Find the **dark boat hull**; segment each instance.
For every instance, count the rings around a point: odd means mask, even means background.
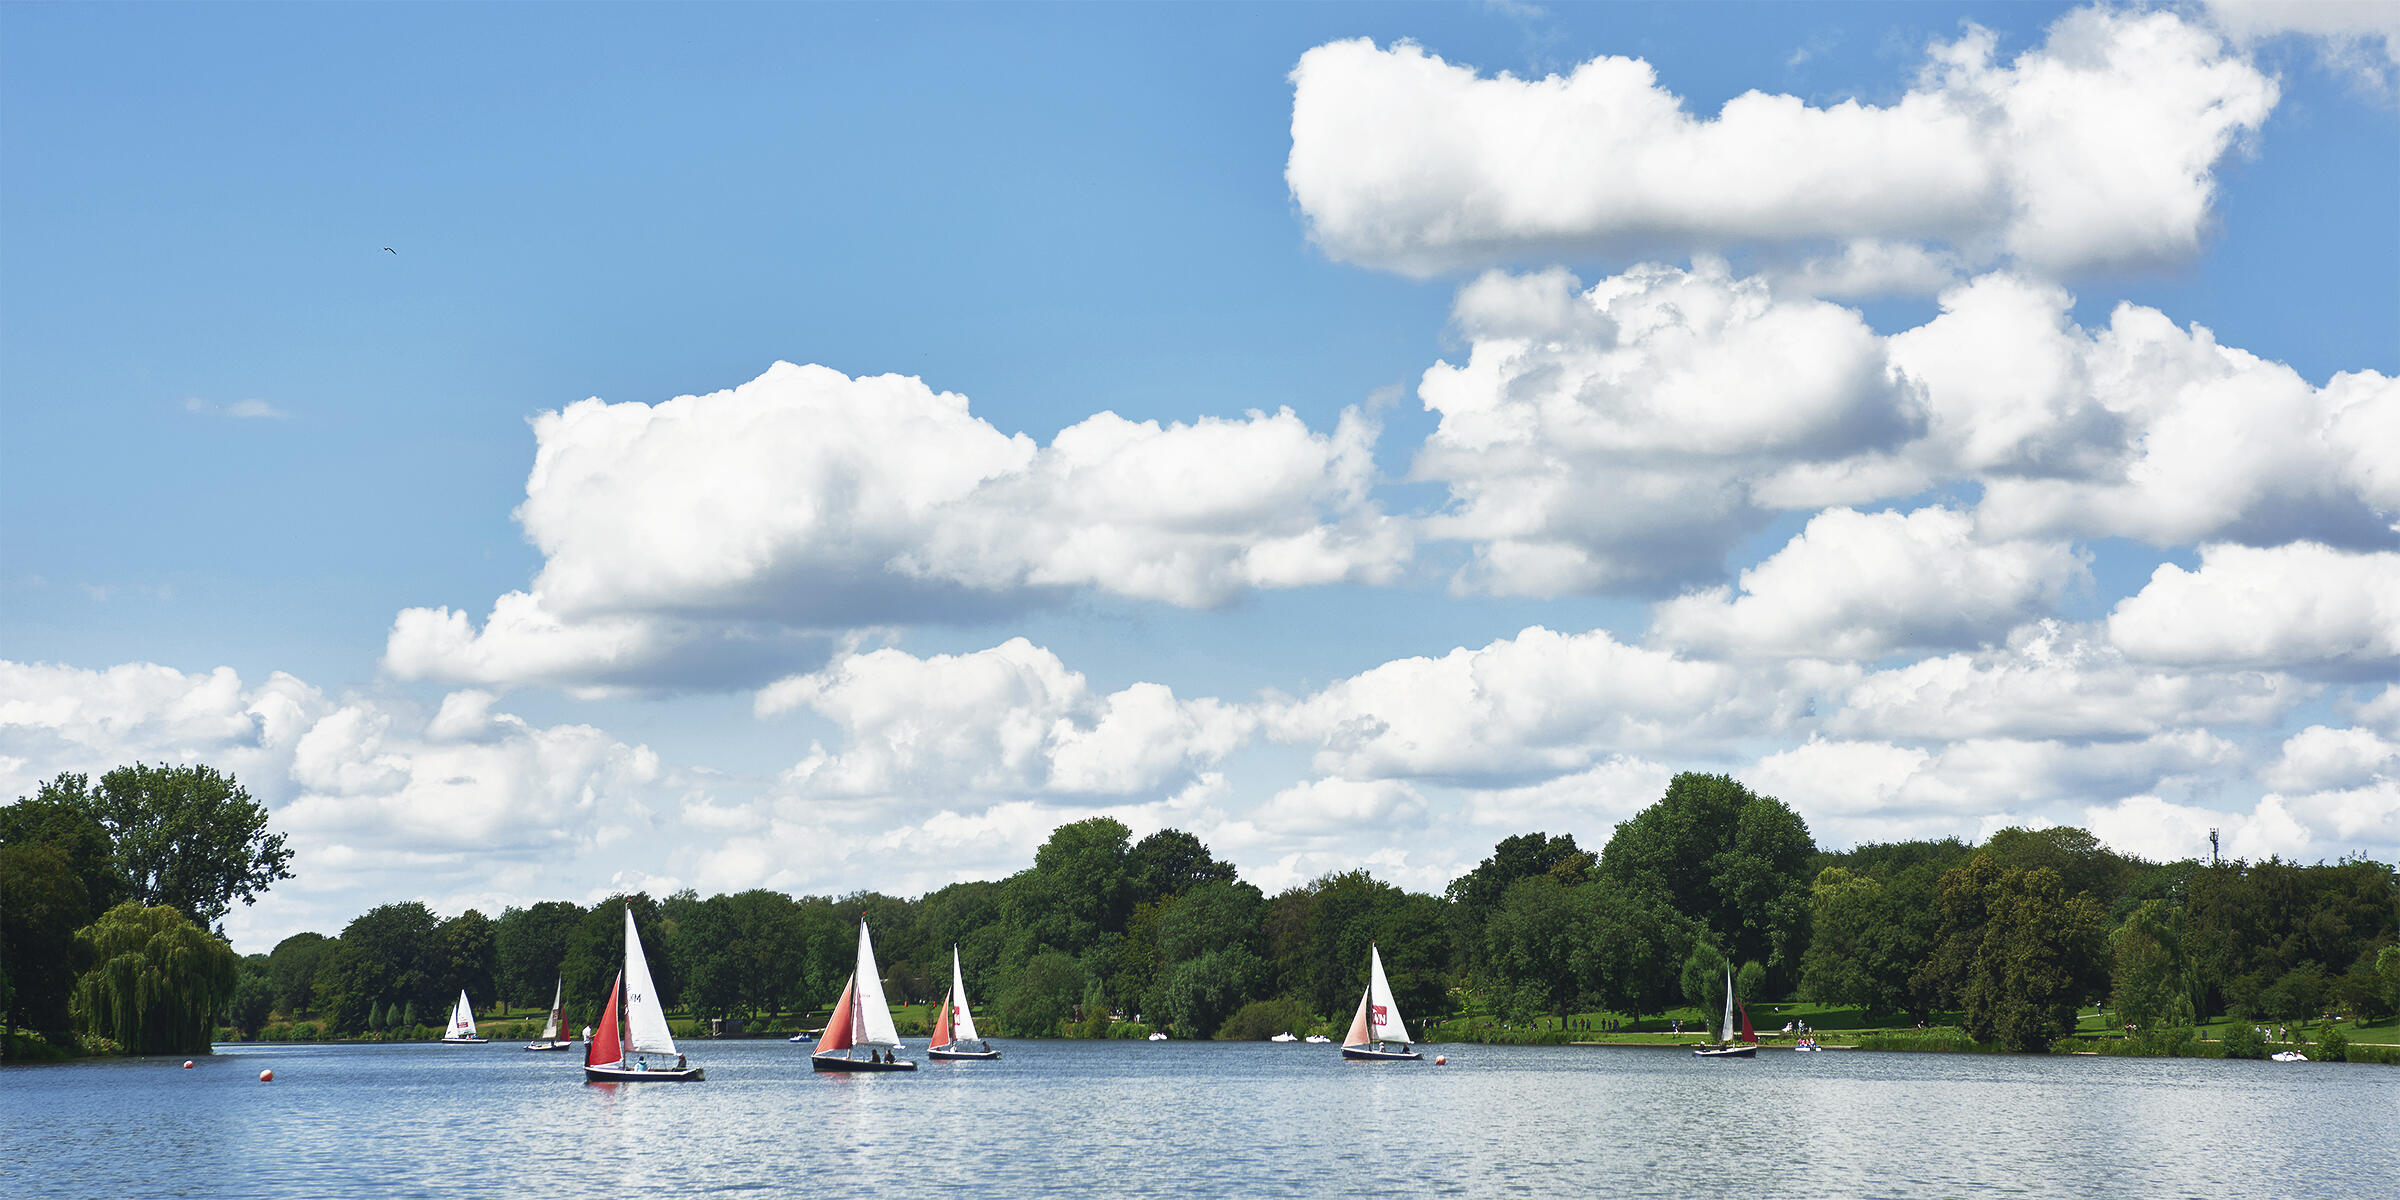
[[[1375,1049],[1369,1046],[1344,1046],[1342,1052],[1345,1059],[1355,1061],[1422,1061],[1422,1053],[1410,1051],[1392,1051]]]
[[[881,1061],[873,1059],[859,1059],[830,1055],[812,1055],[812,1067],[815,1071],[852,1073],[871,1072],[911,1071],[917,1070],[918,1064],[912,1060]]]
[[[973,1051],[957,1050],[946,1048],[929,1048],[927,1057],[939,1061],[993,1061],[1001,1058],[1001,1052],[997,1050]]]
[[[648,1068],[585,1064],[584,1069],[587,1082],[668,1082],[699,1081],[705,1079],[702,1068],[695,1066],[680,1068]]]
[[[1701,1058],[1754,1058],[1756,1054],[1756,1046],[1739,1046],[1735,1047],[1707,1049],[1694,1049],[1694,1056]]]

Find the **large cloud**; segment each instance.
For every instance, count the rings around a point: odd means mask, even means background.
[[[1986,545],[1975,542],[1969,516],[1938,506],[1904,514],[1831,509],[1817,516],[1783,549],[1741,574],[1739,597],[1729,587],[1688,594],[1659,606],[1652,626],[1654,637],[1676,647],[1741,655],[1871,658],[1906,649],[1970,647],[1998,640],[2023,621],[2055,605],[2067,585],[2086,574],[2072,548],[2062,541],[2015,541]]]
[[[1685,754],[1744,735],[1771,731],[1790,723],[1796,703],[1765,679],[1745,676],[1729,667],[1622,644],[1604,631],[1566,635],[1535,626],[1477,649],[1458,648],[1439,658],[1397,659],[1328,686],[1301,700],[1267,705],[1266,731],[1277,740],[1316,745],[1315,764],[1322,774],[1360,780],[1406,777],[1504,786],[1583,770],[1615,753],[1672,749]]]
[[[1311,430],[1289,410],[1161,425],[1100,413],[1064,430],[1045,448],[971,415],[965,398],[899,375],[852,379],[826,367],[779,364],[738,388],[651,405],[586,400],[536,418],[537,455],[517,517],[546,560],[531,590],[502,598],[480,630],[449,608],[405,610],[394,623],[386,663],[400,676],[480,683],[672,684],[693,673],[741,685],[743,665],[823,648],[788,643],[790,632],[985,614],[1077,588],[1198,608],[1226,603],[1253,589],[1389,580],[1411,553],[1406,527],[1370,502],[1376,422],[1353,408],[1329,435]]]
[[[1584,288],[1563,271],[1485,275],[1460,291],[1453,313],[1469,348],[1464,363],[1438,362],[1425,372],[1418,392],[1441,421],[1416,458],[1413,476],[1447,485],[1450,505],[1422,524],[1428,537],[1468,543],[1473,557],[1454,582],[1462,589],[1528,595],[1714,586],[1730,558],[1776,514],[1979,488],[1971,528],[1944,532],[1962,576],[2068,578],[2068,539],[2129,538],[2165,547],[2213,539],[2269,546],[2306,538],[2356,550],[2400,547],[2400,458],[2381,449],[2400,441],[2400,379],[2358,370],[2314,387],[2291,368],[2221,344],[2204,326],[2180,327],[2155,309],[2119,304],[2105,326],[2087,331],[2068,318],[2074,298],[2062,288],[2009,273],[1986,274],[1943,293],[1937,318],[1885,338],[1850,309],[1786,295],[1705,257],[1690,270],[1644,265]],[[1985,626],[2053,593],[2009,583],[1969,625]],[[1895,630],[1897,645],[1963,635],[1952,630]],[[1844,517],[1863,531],[1898,517]]]
[[[891,647],[843,657],[820,672],[780,680],[759,693],[755,706],[763,717],[803,708],[834,722],[844,741],[833,751],[817,745],[784,776],[787,787],[803,796],[915,803],[958,795],[1135,794],[1182,782],[1246,742],[1256,721],[1248,712],[1215,700],[1180,701],[1164,686],[1141,682],[1112,694],[1096,694],[1051,652],[1018,637],[989,650],[921,658]]]
[[[1726,552],[1765,518],[1750,484],[1806,464],[1842,461],[1903,445],[1922,428],[1915,391],[1890,372],[1881,341],[1855,312],[1823,301],[1778,299],[1762,280],[1734,278],[1722,262],[1703,261],[1690,270],[1645,265],[1582,290],[1565,272],[1485,276],[1458,294],[1453,319],[1471,344],[1465,364],[1437,363],[1424,373],[1419,394],[1441,422],[1419,453],[1412,474],[1449,485],[1453,506],[1425,526],[1431,536],[1475,542],[1477,559],[1461,586],[1507,593],[1548,594],[1717,578]]]
[[[2198,570],[2162,564],[2140,592],[2120,602],[2108,618],[2109,637],[2130,656],[2147,661],[2184,666],[2289,667],[2352,675],[2371,673],[2388,677],[2400,664],[2400,553],[2353,554],[2306,542],[2277,547],[2203,546]]]
[[[1997,273],[1944,293],[1939,318],[1890,338],[1890,357],[1899,371],[1923,384],[1930,424],[1925,443],[1911,454],[1937,475],[1979,479],[1986,489],[1977,514],[1992,536],[2059,534],[2130,537],[2165,546],[2219,537],[2263,545],[2307,537],[2353,547],[2391,545],[2400,510],[2400,470],[2380,448],[2400,436],[2400,382],[2372,370],[2338,374],[2320,389],[2289,367],[2222,344],[2203,326],[2180,327],[2158,310],[2120,303],[2104,328],[2087,332],[2066,319],[2071,298],[2060,289]]]
[[[2097,629],[2047,620],[2013,630],[2005,647],[1931,657],[1865,674],[1830,693],[1824,731],[1840,737],[1892,739],[1919,745],[1968,738],[2114,740],[2155,736],[2186,727],[2272,728],[2313,692],[2288,674],[2250,670],[2198,671],[2132,662]]]
[[[2224,48],[2215,34],[2172,13],[2081,9],[2060,17],[2042,45],[2001,64],[1993,34],[1973,27],[1956,42],[1932,46],[1917,81],[1894,103],[1815,106],[1793,96],[1745,92],[1710,119],[1695,118],[1642,60],[1604,56],[1549,78],[1485,77],[1404,41],[1383,49],[1362,38],[1312,48],[1297,63],[1287,181],[1317,241],[1334,258],[1417,274],[1565,249],[1667,244],[1684,248],[1893,239],[1950,243],[1980,262],[2005,254],[2044,272],[2188,254],[2207,226],[2216,164],[2237,139],[2261,126],[2279,96],[2276,83]]]

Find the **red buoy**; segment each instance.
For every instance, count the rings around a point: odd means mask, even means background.
[[[266,1070],[262,1070],[259,1077],[261,1082],[272,1082],[274,1075],[271,1069]]]
[[[1434,1061],[1437,1066],[1446,1064],[1446,1056],[1437,1055],[1436,1059]]]
[[[194,1069],[194,1062],[191,1060],[185,1060],[182,1065],[182,1068],[187,1070]]]

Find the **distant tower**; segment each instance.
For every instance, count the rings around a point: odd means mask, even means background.
[[[2211,846],[2211,866],[2219,864],[2219,830],[2213,826],[2209,831],[2209,839]]]

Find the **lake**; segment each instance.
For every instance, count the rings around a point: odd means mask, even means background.
[[[2364,1065],[1763,1050],[1756,1061],[1701,1061],[1670,1049],[1437,1046],[1422,1064],[1346,1064],[1335,1047],[1268,1043],[1006,1042],[1000,1063],[926,1064],[912,1075],[815,1076],[804,1047],[772,1040],[686,1044],[710,1078],[698,1084],[584,1085],[579,1054],[528,1054],[512,1042],[480,1046],[228,1046],[184,1072],[178,1060],[123,1060],[0,1070],[0,1194],[16,1197],[624,1197],[732,1193],[826,1196],[1280,1196],[1923,1197],[1983,1194],[2044,1197],[2390,1197],[2400,1188],[2400,1069]]]

